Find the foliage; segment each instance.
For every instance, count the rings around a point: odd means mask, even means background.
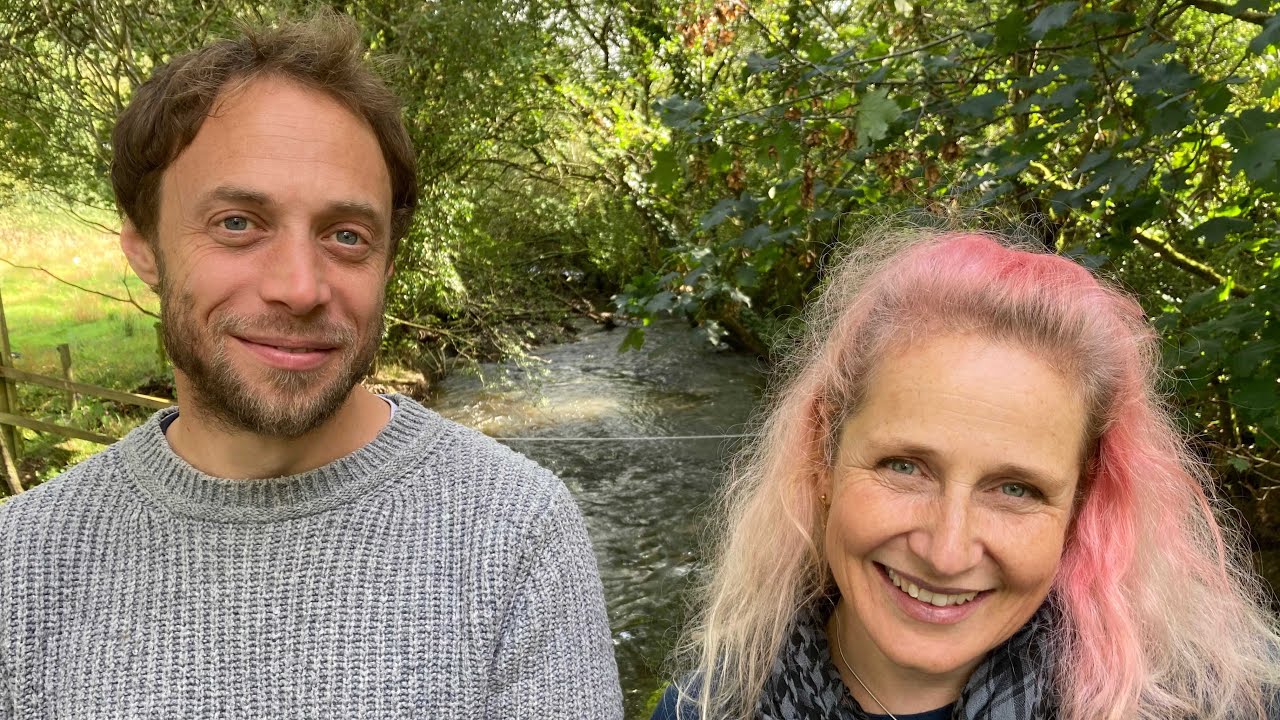
[[[1097,267],[1137,293],[1172,347],[1168,360],[1184,415],[1205,440],[1205,452],[1225,468],[1253,473],[1237,490],[1261,493],[1280,451],[1278,290],[1280,275],[1277,193],[1280,188],[1280,69],[1275,51],[1280,22],[1267,3],[1164,2],[812,3],[722,1],[685,16],[680,25],[690,59],[715,68],[703,82],[656,101],[671,141],[654,147],[647,189],[670,205],[693,194],[700,202],[675,217],[680,239],[664,248],[663,267],[635,277],[618,299],[625,312],[645,318],[662,311],[682,312],[705,323],[711,334],[756,348],[803,302],[820,278],[822,263],[846,238],[841,219],[922,209],[945,224],[958,207],[988,209],[1029,228],[1049,247]]]
[[[523,352],[535,325],[554,324],[573,309],[590,312],[641,258],[632,248],[644,241],[631,211],[599,176],[602,157],[580,131],[593,117],[558,78],[573,75],[554,33],[556,6],[448,0],[427,6],[402,0],[367,0],[334,6],[356,18],[387,77],[405,101],[405,116],[419,152],[423,206],[412,232],[401,245],[397,275],[388,292],[388,350],[409,360],[421,354],[431,375],[458,358],[470,360]],[[0,151],[11,161],[0,175],[0,198],[30,187],[67,202],[110,207],[108,135],[115,116],[151,69],[179,52],[234,33],[238,22],[260,23],[311,12],[310,3],[193,2],[182,0],[151,5],[62,3],[17,3],[0,10]]]

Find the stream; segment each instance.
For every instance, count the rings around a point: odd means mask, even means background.
[[[649,328],[643,350],[618,353],[625,330],[606,331],[589,328],[575,342],[540,348],[529,361],[483,366],[478,376],[451,375],[438,386],[431,405],[438,413],[498,438],[559,475],[576,498],[583,513],[599,563],[620,672],[627,719],[641,719],[652,694],[668,683],[663,665],[684,618],[685,602],[706,517],[730,456],[741,441],[733,438],[639,439],[741,434],[764,388],[760,362],[748,356],[714,351],[700,333],[674,321]]]

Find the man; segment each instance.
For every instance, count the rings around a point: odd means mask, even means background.
[[[0,718],[620,718],[620,692],[597,571],[580,515],[562,483],[526,459],[399,396],[380,397],[359,386],[380,341],[384,293],[398,239],[404,235],[417,200],[414,157],[394,95],[363,66],[355,27],[331,14],[215,44],[173,60],[139,89],[114,130],[113,185],[123,212],[122,247],[136,273],[160,293],[166,346],[173,359],[179,410],[164,411],[104,452],[0,508],[0,564]]]

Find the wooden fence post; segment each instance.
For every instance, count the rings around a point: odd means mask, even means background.
[[[57,346],[57,351],[59,355],[61,364],[63,377],[68,381],[73,382],[72,364],[69,344],[64,343]],[[66,393],[66,399],[68,410],[73,411],[77,408],[77,394],[68,390]]]
[[[23,489],[16,465],[20,450],[20,434],[15,426],[0,424],[0,453],[6,478],[11,494],[21,493]],[[17,414],[16,385],[7,378],[0,378],[0,412]],[[4,312],[2,295],[0,295],[0,365],[12,366],[12,352]]]
[[[11,450],[9,440],[5,434],[0,433],[0,455],[2,455],[4,472],[7,486],[11,495],[16,495],[23,492],[24,490],[14,456]],[[2,426],[6,429],[12,429],[11,426]]]

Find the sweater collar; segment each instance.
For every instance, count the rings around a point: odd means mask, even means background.
[[[399,395],[392,397],[399,408],[374,440],[352,453],[314,470],[291,476],[267,479],[237,480],[215,477],[198,471],[173,451],[163,433],[162,423],[178,409],[161,410],[118,443],[129,477],[151,501],[179,515],[217,522],[263,523],[287,519],[328,511],[368,493],[402,473],[407,463],[429,454],[447,429],[446,421],[409,398]]]

